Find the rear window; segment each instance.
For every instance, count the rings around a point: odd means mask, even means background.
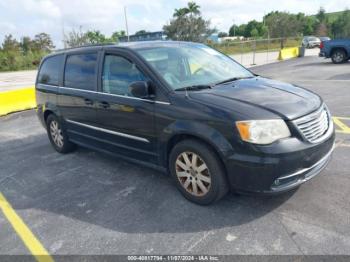
[[[96,69],[97,53],[88,53],[90,54],[69,55],[66,62],[64,78],[64,85],[67,87],[80,89],[87,90],[94,90],[95,83],[96,77]]]
[[[63,55],[59,55],[51,57],[50,57],[44,60],[43,64],[41,66],[39,74],[38,81],[41,84],[45,84],[58,86],[59,82],[59,76],[60,70],[62,67],[63,59]]]

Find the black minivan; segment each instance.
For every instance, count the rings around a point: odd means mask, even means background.
[[[36,82],[36,93],[39,117],[46,129],[53,147],[60,153],[68,153],[79,145],[114,154],[121,158],[159,169],[171,174],[180,192],[188,199],[199,204],[209,204],[223,197],[230,189],[239,192],[278,193],[290,190],[317,175],[329,162],[335,139],[333,124],[328,108],[319,96],[300,87],[257,76],[227,56],[203,44],[184,42],[162,41],[150,41],[108,45],[89,46],[58,51],[44,58],[40,66]]]

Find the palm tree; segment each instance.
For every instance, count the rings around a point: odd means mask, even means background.
[[[193,16],[191,15],[196,15],[200,14],[200,6],[198,5],[194,2],[188,2],[188,7],[185,9],[188,9],[188,13],[192,14],[190,15]]]
[[[189,13],[189,9],[187,8],[181,8],[179,9],[175,9],[173,16],[174,17],[180,17],[184,16]]]
[[[182,17],[188,14],[190,14],[191,18],[194,15],[199,15],[200,13],[200,6],[198,5],[194,2],[188,2],[187,7],[176,9],[175,10],[173,16],[174,17]]]

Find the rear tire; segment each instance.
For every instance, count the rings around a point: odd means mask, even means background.
[[[218,157],[215,153],[212,148],[201,142],[192,139],[182,141],[174,146],[169,157],[169,170],[179,190],[185,198],[197,204],[204,205],[208,205],[217,201],[226,195],[228,191],[228,185],[224,169]]]
[[[339,64],[344,63],[348,59],[346,54],[344,50],[340,49],[337,49],[333,51],[331,57],[333,63],[335,64]]]
[[[47,131],[49,139],[52,145],[57,152],[64,154],[71,152],[75,150],[76,146],[74,143],[70,142],[68,138],[67,133],[57,116],[53,114],[50,114],[47,118],[46,123],[47,127]]]

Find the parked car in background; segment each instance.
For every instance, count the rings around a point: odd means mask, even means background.
[[[320,57],[331,58],[333,63],[338,64],[343,63],[349,60],[350,58],[350,39],[336,39],[338,40],[333,40],[325,41],[321,42],[319,55]]]
[[[318,37],[314,36],[305,36],[302,41],[302,46],[308,48],[312,48],[321,46],[320,45],[321,41]]]
[[[79,145],[109,153],[130,161],[159,169],[170,174],[181,193],[188,199],[199,204],[209,204],[220,199],[230,190],[271,194],[284,192],[297,187],[320,173],[327,165],[331,157],[335,137],[331,114],[320,96],[300,87],[255,75],[231,58],[203,44],[184,42],[162,41],[149,41],[75,48],[57,52],[45,57],[40,66],[36,83],[37,110],[39,118],[46,129],[51,144],[59,153],[68,153]]]
[[[331,40],[331,38],[326,36],[322,36],[318,38],[322,41],[320,42],[327,41]]]

